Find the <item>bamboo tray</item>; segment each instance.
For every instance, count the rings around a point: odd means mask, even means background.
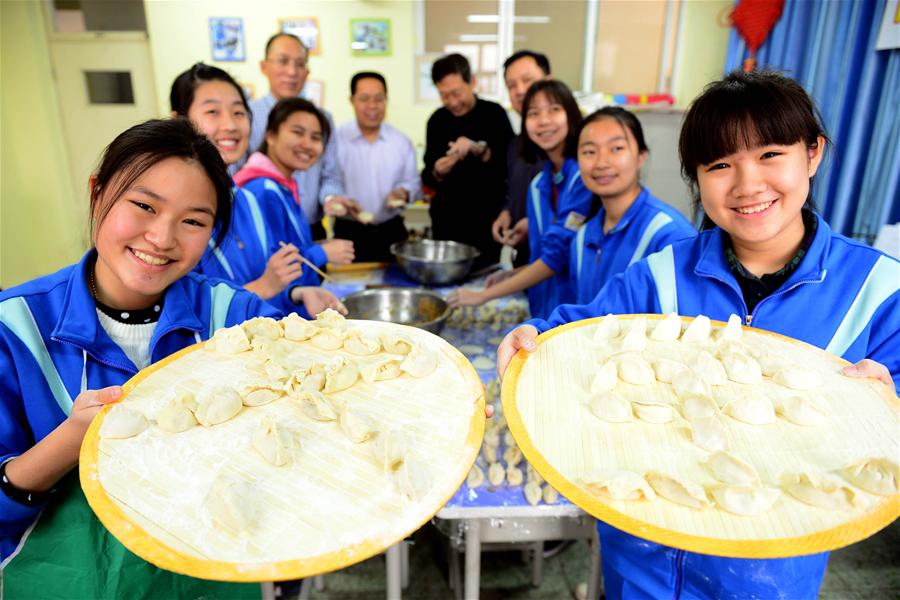
[[[103,524],[130,550],[159,567],[198,578],[242,582],[296,579],[339,569],[381,552],[423,525],[443,506],[463,482],[478,453],[484,430],[484,392],[475,370],[460,352],[437,336],[412,327],[367,321],[347,321],[348,326],[374,335],[390,332],[402,335],[438,355],[438,368],[420,380],[405,374],[394,380],[358,383],[331,396],[372,419],[381,431],[401,429],[409,441],[409,456],[426,467],[432,485],[416,500],[400,495],[384,469],[371,458],[371,442],[353,443],[334,422],[319,422],[306,417],[291,399],[283,398],[260,407],[244,407],[233,420],[210,427],[197,426],[182,433],[170,434],[153,425],[132,439],[100,438],[100,427],[112,407],[103,408],[88,430],[80,454],[80,480],[89,503]],[[197,344],[183,350],[138,373],[124,385],[123,402],[153,419],[169,389],[233,382],[243,374],[252,351],[225,357]],[[204,511],[203,501],[218,476],[253,482],[260,517],[253,533],[237,535],[215,525]],[[250,439],[263,414],[298,431],[301,445],[291,464],[279,467],[267,463],[251,448]],[[363,360],[342,350],[322,351],[306,343],[282,341],[322,358],[346,357]]]
[[[608,423],[592,415],[587,404],[593,375],[611,349],[592,340],[601,317],[567,324],[540,335],[533,355],[520,350],[511,362],[503,380],[502,403],[509,426],[525,457],[556,490],[596,518],[641,538],[688,551],[741,558],[771,558],[797,556],[839,548],[863,539],[891,523],[900,515],[900,495],[880,496],[857,490],[865,505],[851,510],[832,510],[806,505],[784,491],[770,510],[752,517],[736,515],[717,508],[695,509],[658,497],[652,501],[621,501],[594,494],[585,483],[596,473],[626,470],[643,474],[650,470],[672,473],[709,488],[718,484],[705,463],[710,453],[692,444],[689,429],[678,424]],[[828,414],[825,424],[803,428],[779,417],[771,425],[748,425],[723,416],[733,453],[755,466],[764,485],[777,488],[784,473],[831,472],[864,458],[883,457],[896,462],[900,456],[900,402],[884,384],[871,380],[852,379],[839,374],[847,362],[813,346],[774,333],[743,327],[741,341],[749,346],[775,353],[820,374],[825,383],[807,394]],[[615,391],[630,401],[651,398],[678,405],[671,384],[658,382],[639,387],[620,381]],[[644,358],[685,358],[680,342],[657,342],[649,339]],[[750,386],[731,382],[711,388],[719,407]],[[624,329],[638,316],[646,317],[648,337],[661,315],[618,315]],[[755,389],[770,397],[780,386],[767,377]],[[695,347],[715,352],[714,340]],[[713,321],[713,334],[725,324]]]

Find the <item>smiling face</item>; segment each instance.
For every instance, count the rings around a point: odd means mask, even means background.
[[[539,80],[547,78],[547,76],[539,66],[534,58],[530,56],[526,56],[514,62],[507,67],[504,77],[505,82],[513,109],[520,114],[522,113],[523,101],[526,94],[532,83]]]
[[[544,92],[537,92],[532,99],[525,115],[525,129],[530,140],[552,157],[555,154],[562,155],[568,133],[568,122],[566,110],[561,103],[548,97]]]
[[[223,81],[209,81],[200,84],[194,91],[194,98],[187,115],[197,128],[202,133],[215,144],[226,164],[234,164],[245,154],[249,143],[250,119],[240,95],[233,85]]]
[[[268,79],[272,95],[278,100],[297,96],[302,90],[309,72],[307,65],[307,53],[304,47],[292,37],[286,36],[280,36],[273,41],[265,60],[261,61],[260,66],[261,71]]]
[[[385,117],[387,97],[384,87],[380,81],[374,78],[364,78],[357,81],[355,93],[350,98],[360,130],[365,132],[378,130]]]
[[[149,307],[159,300],[168,286],[193,269],[203,255],[211,235],[217,204],[215,188],[202,167],[197,163],[179,158],[168,158],[147,169],[114,203],[96,230],[95,241],[98,257],[95,269],[95,278],[98,300],[115,308],[132,310]],[[116,188],[114,183],[101,193],[100,207],[105,204],[102,194]]]
[[[291,114],[278,128],[277,133],[266,132],[267,155],[286,177],[290,177],[293,172],[299,170],[307,170],[317,161],[323,152],[324,145],[321,127],[318,119],[314,114],[298,111]]]
[[[640,170],[646,160],[647,153],[639,150],[637,141],[629,129],[612,118],[602,118],[586,125],[581,131],[578,144],[578,158],[582,179],[589,190],[604,200],[612,200],[635,195],[640,187],[638,178]]]
[[[453,73],[446,76],[436,84],[443,106],[448,109],[453,116],[460,117],[466,114],[474,108],[476,101],[475,90],[476,82],[474,76],[468,84],[459,74]]]
[[[729,234],[736,247],[769,251],[784,254],[800,243],[804,232],[801,210],[809,195],[810,179],[815,173],[821,161],[825,138],[820,137],[816,146],[810,149],[803,141],[788,145],[766,145],[743,149],[705,165],[700,165],[697,170],[697,181],[704,210],[711,220]]]

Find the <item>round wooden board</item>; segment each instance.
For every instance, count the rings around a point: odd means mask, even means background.
[[[341,432],[336,422],[316,422],[302,414],[294,401],[284,398],[260,407],[244,407],[233,420],[211,427],[196,427],[176,435],[165,432],[153,425],[137,436],[123,440],[102,439],[98,432],[111,407],[105,407],[91,423],[80,452],[80,480],[90,506],[110,532],[135,554],[162,568],[198,578],[239,582],[273,581],[303,578],[343,568],[384,551],[426,523],[452,496],[465,479],[479,451],[484,431],[484,390],[473,367],[463,355],[444,340],[417,328],[366,321],[347,321],[348,326],[372,333],[390,332],[402,335],[438,354],[438,369],[420,380],[405,374],[394,380],[365,383],[360,379],[352,388],[331,395],[374,420],[381,431],[400,428],[409,439],[409,457],[428,467],[432,487],[415,501],[399,495],[393,483],[371,457],[370,442],[355,444]],[[227,383],[255,351],[225,358],[197,344],[174,354],[138,373],[124,385],[123,400],[153,419],[167,392],[180,386],[179,381]],[[259,492],[258,504],[265,507],[254,539],[220,530],[200,511],[215,470],[252,481]],[[302,444],[291,465],[280,467],[269,465],[250,446],[249,438],[261,415],[269,416],[298,430]],[[360,359],[341,350],[323,351],[301,342],[297,346],[325,359],[341,356]]]
[[[784,493],[770,510],[754,517],[737,516],[715,507],[697,511],[659,497],[654,501],[616,501],[594,495],[584,485],[584,476],[626,470],[642,473],[651,470],[669,472],[708,487],[718,483],[703,463],[710,454],[691,443],[688,429],[681,425],[660,425],[640,422],[613,424],[594,417],[587,405],[591,381],[604,356],[592,339],[600,317],[566,324],[539,335],[535,353],[519,351],[507,368],[502,387],[502,403],[509,427],[528,461],[565,497],[595,517],[630,534],[668,546],[699,553],[742,558],[778,558],[809,554],[843,547],[870,536],[900,517],[900,495],[882,497],[858,490],[867,505],[851,511],[826,510],[805,504]],[[770,332],[744,327],[741,341],[755,344],[821,374],[825,382],[810,397],[829,414],[826,423],[817,427],[799,427],[779,417],[773,425],[753,426],[725,417],[732,452],[757,467],[764,484],[775,488],[783,473],[832,471],[864,458],[886,457],[896,462],[900,454],[900,403],[885,384],[871,380],[852,379],[839,374],[847,362],[811,345]],[[615,391],[630,400],[651,398],[675,403],[671,384],[657,382],[649,386],[634,386],[620,381]],[[749,387],[732,382],[712,388],[718,405]],[[683,343],[648,341],[645,357],[678,359],[661,345]],[[633,318],[646,317],[649,333],[662,315],[617,315],[625,329]],[[761,386],[763,393],[782,387],[765,377]],[[692,346],[716,352],[713,341],[706,346]],[[725,323],[713,321],[713,333]]]

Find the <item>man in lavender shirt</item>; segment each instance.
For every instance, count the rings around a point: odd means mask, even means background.
[[[384,121],[387,101],[387,86],[383,76],[375,72],[359,72],[352,77],[350,101],[355,111],[355,119],[342,125],[336,132],[338,161],[344,176],[344,187],[346,194],[360,205],[361,212],[354,213],[356,218],[339,218],[335,224],[335,236],[353,241],[357,262],[394,260],[389,250],[392,243],[407,239],[407,234],[401,213],[406,203],[415,200],[420,189],[414,146],[407,136]]]
[[[280,33],[271,37],[266,44],[265,59],[260,62],[260,69],[269,81],[270,93],[249,103],[252,114],[249,153],[256,151],[264,139],[269,113],[279,100],[301,95],[308,73],[308,50],[299,38],[291,34]],[[321,159],[308,170],[294,173],[294,178],[298,185],[301,206],[311,226],[314,239],[324,239],[325,232],[321,224],[324,209],[329,214],[355,214],[357,208],[345,195],[339,166],[337,160],[336,142],[333,135],[326,145]],[[328,120],[333,132],[334,126],[331,114],[320,108]]]

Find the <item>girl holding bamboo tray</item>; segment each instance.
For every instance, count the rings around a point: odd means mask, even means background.
[[[271,218],[264,220],[262,207],[255,195],[233,185],[233,201],[232,220],[228,233],[219,245],[213,240],[197,267],[197,271],[211,277],[226,279],[243,286],[286,313],[297,312],[306,317],[332,307],[346,314],[342,304],[332,293],[317,286],[296,286],[303,270],[298,248],[291,243],[279,248]],[[249,141],[251,113],[240,87],[228,73],[214,66],[198,63],[179,75],[173,82],[170,94],[172,116],[187,118],[216,145],[226,165],[233,165],[246,154]],[[275,220],[279,227],[289,219],[286,213]]]
[[[226,584],[183,577],[157,568],[126,550],[98,521],[85,500],[74,468],[87,427],[103,405],[116,401],[122,394],[121,385],[143,368],[193,344],[209,338],[216,329],[259,316],[279,316],[276,310],[253,294],[223,281],[212,281],[193,272],[215,231],[219,241],[226,236],[231,216],[231,183],[219,149],[184,119],[147,121],[122,132],[107,148],[90,185],[93,248],[76,265],[0,293],[0,423],[0,555],[2,559],[4,592],[10,597],[81,598],[180,597],[259,597],[259,584]]]
[[[878,378],[895,391],[900,375],[900,262],[832,231],[811,205],[810,183],[821,163],[827,140],[811,99],[798,83],[775,72],[734,73],[711,85],[691,104],[679,138],[683,174],[697,191],[705,214],[704,229],[696,238],[675,243],[615,276],[588,305],[561,305],[547,321],[535,320],[512,331],[499,346],[498,367],[501,375],[517,350],[534,351],[536,334],[572,321],[613,313],[702,314],[724,322],[734,312],[744,323],[802,340],[856,364],[843,369],[846,376]],[[735,559],[692,553],[643,540],[600,522],[599,527],[607,598],[679,597],[684,598],[769,597],[816,598],[825,570],[829,553],[780,559]]]

